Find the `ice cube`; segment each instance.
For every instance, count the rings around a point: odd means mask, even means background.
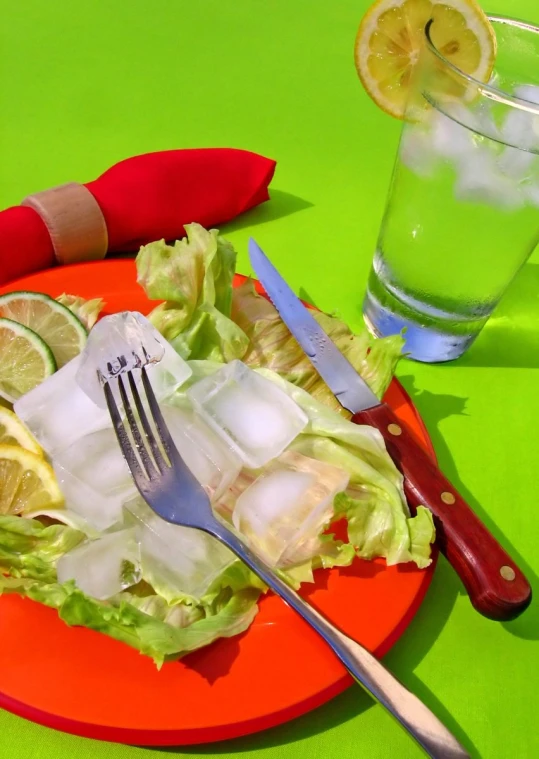
[[[225,442],[249,468],[259,468],[280,454],[306,426],[308,418],[292,399],[274,383],[251,370],[240,361],[236,360],[227,364],[211,376],[199,381],[188,390],[187,394],[199,414],[222,438]]]
[[[206,490],[211,500],[217,499],[232,483],[236,478],[241,468],[241,460],[204,421],[189,408],[182,408],[171,405],[163,404],[162,412],[173,439],[183,459],[191,471],[200,483]]]
[[[516,181],[502,174],[498,169],[496,163],[496,156],[487,147],[477,147],[474,153],[469,156],[467,162],[461,165],[455,188],[456,197],[461,201],[485,204],[508,210],[514,210],[525,204],[525,199]]]
[[[164,401],[171,397],[186,381],[192,374],[192,369],[185,360],[181,357],[167,340],[160,336],[164,346],[164,352],[162,360],[159,363],[150,365],[147,369],[147,374],[155,394],[159,402]]]
[[[539,86],[530,84],[525,85],[519,85],[514,88],[514,95],[519,98],[525,100],[534,104],[539,104]]]
[[[532,171],[533,164],[537,162],[537,156],[532,153],[525,150],[521,150],[507,145],[502,151],[497,161],[498,166],[502,173],[517,180],[522,180],[529,176]]]
[[[138,582],[141,578],[140,561],[140,552],[134,527],[103,535],[96,540],[86,542],[63,555],[57,563],[58,582],[62,583],[73,579],[78,588],[91,597],[101,600],[105,600]]]
[[[107,379],[147,364],[147,372],[158,401],[162,401],[176,391],[192,373],[188,364],[181,358],[148,320],[139,313],[126,311],[103,318],[94,326],[89,335],[76,376],[76,380],[80,387],[97,406],[106,409],[106,401],[99,376]],[[134,375],[137,382],[141,381],[138,370]]]
[[[91,330],[77,377],[80,386],[85,389],[93,386],[98,372],[105,378],[113,377],[120,373],[146,364],[160,362],[164,353],[164,345],[158,337],[159,334],[147,319],[137,312],[125,311],[102,318]],[[87,393],[91,398],[95,392],[91,390]]]
[[[136,498],[124,506],[128,516],[135,520],[137,535],[141,549],[142,572],[145,579],[152,584],[159,585],[160,593],[170,599],[184,594],[198,598],[202,597],[216,578],[235,560],[235,555],[215,539],[199,530],[170,524],[153,512],[141,498]]]
[[[75,380],[81,361],[81,355],[72,360],[37,387],[20,398],[14,405],[15,411],[47,452],[52,455],[58,450],[72,444],[77,438],[111,424],[107,410],[100,409],[80,388]]]
[[[501,129],[503,140],[510,145],[521,150],[535,151],[539,150],[539,115],[515,108],[509,111],[503,122]]]
[[[336,494],[346,489],[350,475],[342,469],[292,451],[287,451],[265,468],[255,481],[240,494],[234,507],[232,519],[235,527],[249,539],[254,549],[260,552],[273,564],[278,564],[282,556],[300,547],[304,541],[319,534],[333,515],[333,500]]]
[[[459,111],[452,114],[455,118],[451,118],[443,113],[437,111],[433,112],[431,125],[432,133],[432,149],[440,157],[462,163],[467,161],[469,156],[474,153],[476,146],[474,140],[474,133],[468,128],[459,123],[459,117],[464,124],[470,121],[471,116],[467,110],[463,108],[464,114]]]
[[[430,131],[421,126],[413,125],[406,125],[403,130],[399,151],[400,161],[417,175],[425,177],[431,176],[435,167],[437,157],[433,150]]]
[[[474,104],[473,112],[469,110],[468,112],[472,114],[473,119],[462,123],[468,123],[471,127],[478,135],[482,135],[491,139],[496,140],[500,139],[501,134],[497,119],[494,111],[493,104],[487,100],[481,100],[478,104]]]
[[[529,203],[539,208],[539,186],[536,184],[530,184],[526,189],[526,193]]]
[[[76,442],[58,452],[54,457],[54,462],[101,495],[118,496],[124,496],[126,501],[137,493],[131,473],[123,456],[115,433],[111,426],[80,437]]]
[[[95,490],[93,486],[82,481],[53,460],[53,467],[68,508],[81,516],[93,527],[101,532],[122,521],[123,516],[122,505],[127,499],[127,494],[113,495],[105,495]]]

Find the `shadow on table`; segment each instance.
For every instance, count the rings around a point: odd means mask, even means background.
[[[314,308],[318,308],[314,299],[305,289],[302,285],[300,287],[297,294],[300,299],[305,303],[314,307]]]
[[[315,206],[311,202],[290,193],[272,188],[270,192],[270,200],[259,205],[247,211],[228,222],[219,224],[220,233],[224,235],[248,227],[254,226],[288,216]],[[108,254],[107,258],[136,258],[137,251],[117,252]]]
[[[399,642],[387,655],[384,660],[389,669],[423,702],[427,705],[468,751],[471,757],[479,757],[478,751],[474,744],[451,713],[422,680],[413,671],[436,640],[443,629],[462,587],[459,579],[444,557],[440,554],[434,575],[425,600],[405,634]]]
[[[236,218],[226,223],[220,225],[220,230],[223,235],[249,226],[254,226],[288,216],[303,210],[313,207],[312,203],[302,198],[287,192],[275,189],[270,189],[270,200],[259,205],[247,211]]]
[[[446,726],[467,749],[472,757],[479,756],[472,742],[444,706],[421,680],[414,674],[414,670],[437,639],[451,611],[459,591],[459,582],[444,558],[440,558],[425,600],[404,635],[384,660],[389,669],[439,717]],[[373,705],[371,698],[358,687],[352,687],[314,711],[282,725],[251,735],[224,742],[198,746],[181,746],[182,754],[205,755],[241,753],[258,749],[266,749],[294,743],[334,728],[351,720]],[[174,747],[163,747],[158,749],[164,753],[175,753],[178,749]]]
[[[539,368],[539,263],[526,263],[518,274],[479,336],[467,353],[458,360],[460,366]]]
[[[441,555],[432,581],[424,601],[404,635],[384,659],[389,669],[439,717],[446,726],[464,745],[473,757],[479,756],[477,750],[461,727],[438,699],[413,672],[439,636],[450,614],[461,588],[460,580]],[[240,753],[261,748],[265,749],[296,742],[308,737],[319,734],[349,721],[373,705],[371,698],[358,687],[352,687],[317,710],[284,724],[259,733],[225,742],[202,746],[182,747],[182,752],[195,755]],[[436,404],[436,415],[425,413],[433,427],[445,416],[464,412],[465,400],[448,396],[442,398],[444,402]],[[442,458],[446,459],[436,434],[433,434],[433,441]],[[177,749],[164,747],[160,751],[174,753]],[[411,385],[411,377],[404,379],[409,390]]]
[[[413,384],[414,380],[410,375],[399,378],[412,398],[426,424],[437,455],[440,468],[461,494],[469,505],[525,574],[534,592],[539,591],[539,578],[520,553],[510,542],[462,481],[448,447],[438,427],[440,422],[451,415],[466,415],[466,399],[457,396],[432,393],[424,390],[420,392],[414,390]],[[534,640],[539,639],[539,605],[532,601],[530,607],[518,618],[510,622],[502,623],[507,631],[520,638]],[[459,581],[460,593],[466,593]]]

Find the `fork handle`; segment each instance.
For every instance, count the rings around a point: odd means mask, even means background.
[[[414,695],[408,690],[366,649],[339,630],[304,600],[264,562],[253,553],[235,533],[217,521],[203,529],[221,541],[241,559],[268,586],[299,614],[327,643],[353,677],[370,695],[390,712],[425,751],[427,755],[436,759],[465,759],[469,754],[433,713]]]

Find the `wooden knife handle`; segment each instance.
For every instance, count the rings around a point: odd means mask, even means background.
[[[475,608],[486,617],[501,621],[511,620],[523,612],[531,602],[531,587],[522,572],[415,439],[412,434],[385,403],[354,415],[352,421],[357,424],[365,424],[377,427],[385,439],[388,451],[404,476],[404,487],[407,499],[412,509],[421,504],[427,506],[433,514],[437,533],[437,542],[440,548],[461,579]]]

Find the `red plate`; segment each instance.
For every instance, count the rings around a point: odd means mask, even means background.
[[[140,745],[181,745],[217,741],[259,731],[306,713],[341,692],[353,682],[335,657],[311,629],[276,597],[269,596],[260,603],[260,611],[249,631],[240,636],[223,640],[157,670],[152,661],[123,644],[84,628],[70,628],[57,618],[56,612],[29,600],[6,595],[0,599],[0,707],[39,723],[81,736]],[[303,595],[343,630],[379,656],[386,653],[403,632],[420,605],[432,577],[433,567],[422,571],[411,565],[387,568],[383,561],[368,562],[357,560],[352,567],[318,573],[317,584],[306,589]],[[64,291],[87,298],[103,297],[109,313],[129,309],[147,313],[151,306],[137,283],[133,260],[114,260],[53,269],[18,281],[0,292],[23,289],[44,292],[56,297]],[[422,443],[434,456],[424,425],[403,388],[394,380],[385,398],[401,419],[413,429]]]

